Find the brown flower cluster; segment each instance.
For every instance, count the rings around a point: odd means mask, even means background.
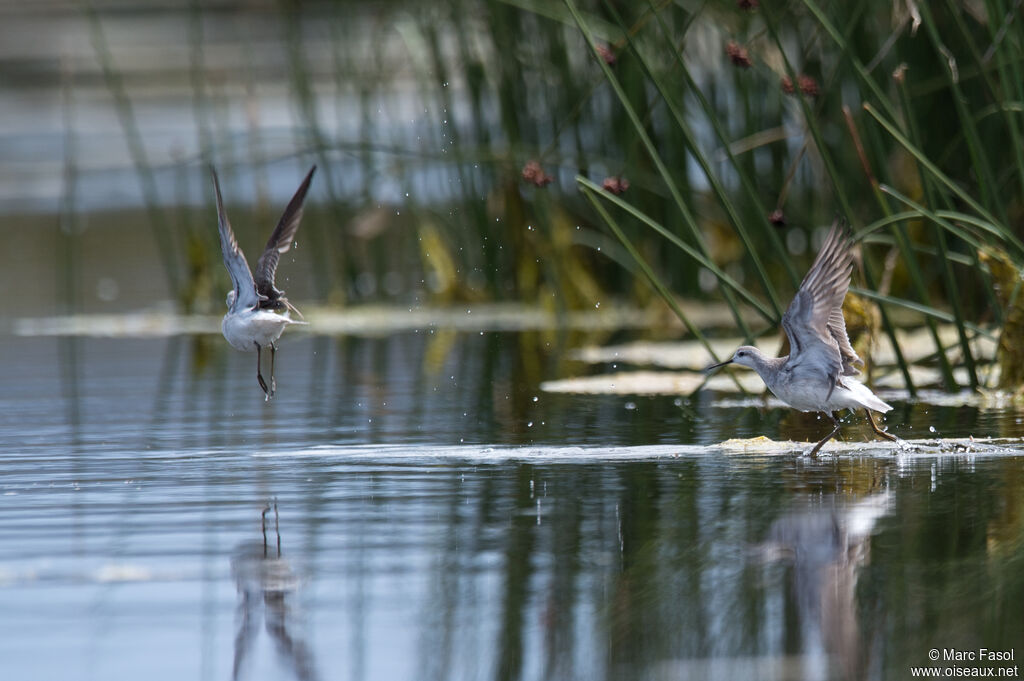
[[[551,183],[553,178],[545,172],[539,162],[535,160],[530,160],[523,168],[521,172],[522,179],[527,182],[532,184],[537,187],[543,187]]]
[[[597,51],[606,64],[610,66],[614,66],[616,62],[616,55],[610,47],[601,43],[599,43],[595,46]]]
[[[752,62],[747,49],[733,41],[729,41],[726,46],[726,53],[734,65],[739,67],[748,68],[752,66]]]
[[[819,83],[812,77],[804,74],[800,74],[797,79],[797,88],[794,87],[792,80],[788,76],[784,76],[781,81],[781,87],[784,93],[791,95],[795,94],[796,90],[798,88],[801,94],[811,97],[817,97],[820,93]]]
[[[628,180],[620,176],[611,176],[604,179],[602,185],[603,189],[613,194],[618,195],[628,190],[630,184]]]

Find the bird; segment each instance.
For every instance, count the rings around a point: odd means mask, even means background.
[[[839,410],[863,408],[874,433],[891,441],[899,441],[895,436],[879,428],[871,412],[888,412],[893,408],[878,397],[865,385],[852,377],[858,374],[863,362],[850,344],[842,308],[850,284],[853,267],[853,238],[844,221],[836,219],[818,254],[781,319],[781,324],[789,341],[790,355],[781,357],[768,357],[753,346],[740,346],[729,360],[707,367],[707,372],[729,364],[737,364],[755,370],[771,392],[790,407],[806,412],[824,412],[832,421],[834,429],[810,450],[809,456],[815,457],[823,445],[838,434],[841,425],[832,412]]]
[[[276,343],[286,327],[307,322],[291,319],[290,313],[294,312],[301,319],[301,314],[275,285],[275,276],[280,257],[291,248],[303,214],[303,202],[317,166],[312,166],[287,206],[256,264],[255,270],[251,271],[228,220],[224,207],[216,169],[211,164],[210,169],[214,186],[218,216],[218,228],[223,260],[234,287],[227,294],[226,303],[228,310],[222,321],[222,333],[230,345],[241,352],[257,352],[257,380],[265,395],[265,401],[269,401],[276,393],[276,381],[274,375],[274,362],[277,348]],[[268,347],[271,353],[269,386],[262,374],[261,355],[263,349]]]

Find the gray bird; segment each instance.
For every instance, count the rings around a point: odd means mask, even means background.
[[[880,429],[873,418],[872,411],[887,412],[893,408],[875,395],[870,389],[852,377],[860,373],[857,368],[864,365],[850,344],[842,309],[842,305],[849,288],[853,266],[851,233],[838,219],[833,225],[814,262],[782,318],[782,326],[789,340],[790,355],[776,358],[767,357],[752,345],[739,347],[730,360],[708,367],[707,371],[733,363],[755,370],[772,393],[787,405],[804,412],[824,412],[833,421],[834,429],[813,447],[808,455],[815,456],[822,446],[839,432],[840,425],[832,411],[863,408],[874,433],[896,442],[896,437]]]

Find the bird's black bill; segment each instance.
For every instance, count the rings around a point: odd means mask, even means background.
[[[704,373],[708,373],[716,369],[729,364],[733,363],[732,359],[726,361],[706,367],[703,371]]]

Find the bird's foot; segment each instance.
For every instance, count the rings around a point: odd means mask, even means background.
[[[277,348],[275,344],[271,342],[270,347],[271,351],[270,370],[270,380],[271,378],[270,390],[268,394],[268,399],[276,394],[276,384],[274,367]]]
[[[269,400],[272,394],[271,390],[269,389],[267,384],[265,380],[261,374],[258,374],[257,376],[259,384],[261,388],[264,392],[267,400]]]
[[[870,410],[865,408],[865,412],[871,427],[876,434],[891,441],[899,443],[901,441],[897,437],[887,432],[887,430],[880,428],[876,422]]]
[[[888,430],[878,429],[877,434],[888,440],[895,442],[900,442],[900,439],[896,436],[895,436],[886,431]]]

